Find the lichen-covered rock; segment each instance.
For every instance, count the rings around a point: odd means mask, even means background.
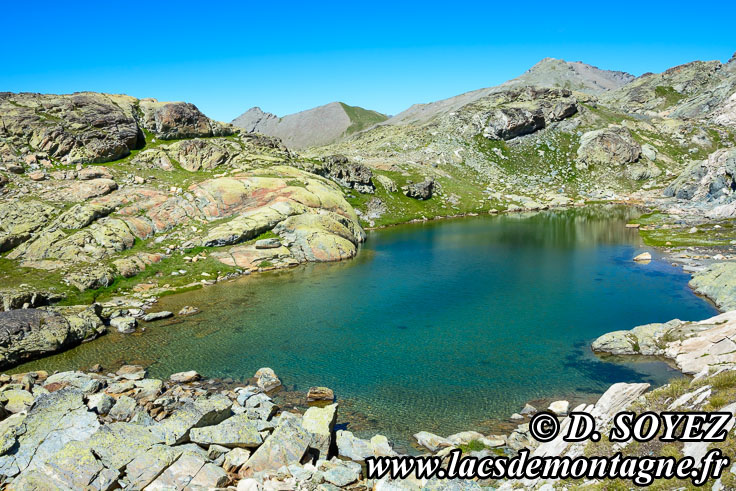
[[[27,93],[14,94],[0,92],[0,113],[4,122],[0,127],[0,140],[5,140],[26,152],[45,152],[52,158],[68,164],[104,162],[122,158],[138,145],[141,136],[135,117],[135,99],[127,96],[92,93],[78,93],[67,95],[37,94]]]
[[[725,311],[736,310],[736,262],[721,262],[711,264],[708,268],[703,271],[696,272],[689,283],[690,287],[697,293],[704,295],[711,299],[721,310]]]
[[[95,415],[87,411],[82,398],[82,392],[67,388],[39,396],[30,410],[24,422],[25,432],[17,436],[17,444],[4,455],[0,456],[0,478],[12,478],[23,472],[30,472],[41,468],[51,457],[62,449],[68,442],[85,440],[97,431],[100,425]]]
[[[105,328],[99,316],[100,310],[99,305],[94,305],[88,308],[71,310],[67,309],[63,314],[57,311],[33,309],[15,310],[0,312],[0,367],[10,366],[48,354],[67,349],[82,342],[96,337],[104,332]]]
[[[664,195],[670,197],[698,202],[708,203],[712,206],[733,201],[734,191],[736,191],[736,149],[720,149],[709,155],[707,160],[694,162],[685,169],[676,180],[665,189]]]
[[[240,447],[244,448],[253,447],[258,447],[263,441],[259,432],[260,427],[257,421],[249,418],[246,414],[237,414],[216,425],[199,428],[193,428],[190,432],[190,440],[201,445],[219,445],[230,448]]]
[[[320,456],[326,457],[330,449],[334,432],[334,428],[337,418],[338,404],[331,404],[324,407],[309,407],[305,412],[302,419],[302,427],[307,431],[312,434],[312,439],[310,447],[318,451]]]
[[[311,436],[301,425],[299,421],[289,418],[281,421],[274,431],[252,455],[239,472],[241,476],[246,477],[252,473],[267,470],[276,470],[285,465],[301,462],[311,442]]]
[[[208,118],[193,104],[181,102],[159,102],[154,99],[142,99],[140,103],[140,108],[143,114],[142,121],[142,126],[164,140],[216,136],[226,136],[234,133],[234,128],[213,121]]]
[[[281,382],[277,375],[271,368],[267,367],[263,367],[256,371],[254,378],[256,379],[256,383],[258,387],[267,392],[281,386]]]
[[[590,131],[582,135],[577,153],[578,159],[578,168],[586,168],[592,165],[610,165],[621,166],[638,160],[641,153],[641,146],[632,137],[628,129],[621,127],[611,127],[603,129]]]
[[[160,435],[165,443],[172,445],[187,442],[189,439],[190,429],[217,424],[228,418],[232,413],[231,409],[232,401],[224,396],[218,395],[207,398],[202,397],[185,404],[155,428],[156,434]]]

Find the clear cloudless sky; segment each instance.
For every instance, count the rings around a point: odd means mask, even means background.
[[[428,102],[499,83],[519,75],[546,56],[634,73],[657,72],[695,59],[727,61],[736,50],[736,1],[711,2],[591,1],[566,3],[550,1],[463,2],[344,1],[340,2],[226,1],[131,2],[109,1],[82,2],[4,1],[0,7],[4,20],[0,35],[4,41],[0,56],[0,91],[62,93],[87,90],[192,102],[210,117],[228,122],[253,105],[280,116],[337,100],[394,115],[417,102]]]

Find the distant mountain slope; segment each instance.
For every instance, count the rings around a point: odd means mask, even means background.
[[[424,104],[415,104],[405,111],[389,119],[386,124],[397,124],[420,123],[431,119],[439,114],[454,111],[470,103],[511,87],[531,85],[539,87],[546,87],[563,88],[592,94],[596,94],[623,86],[633,80],[634,76],[625,72],[602,70],[596,67],[579,62],[569,62],[552,58],[545,58],[521,75],[498,86],[480,89],[446,99]]]
[[[242,128],[249,132],[255,132],[280,138],[287,147],[299,149],[330,144],[342,138],[384,121],[389,117],[380,113],[355,106],[350,106],[341,102],[333,102],[315,108],[281,117],[263,111],[258,107],[251,108],[233,121],[232,124]]]
[[[625,111],[643,114],[676,117],[689,119],[707,117],[730,119],[733,114],[732,101],[728,100],[736,91],[736,55],[726,65],[718,61],[696,61],[674,67],[660,73],[646,73],[629,84],[618,89],[607,92],[601,96],[601,102]]]

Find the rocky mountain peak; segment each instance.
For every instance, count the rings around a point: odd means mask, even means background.
[[[327,104],[303,111],[281,117],[271,113],[265,113],[258,107],[253,107],[234,120],[232,124],[245,130],[279,138],[289,147],[298,149],[329,144],[351,134],[388,119],[383,114],[356,106],[351,106],[341,102],[332,102]]]

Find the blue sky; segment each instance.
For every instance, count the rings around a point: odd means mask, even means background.
[[[546,56],[593,64],[601,68],[624,70],[638,75],[698,59],[728,60],[736,49],[736,2],[545,2],[319,2],[191,2],[183,0],[168,6],[151,2],[3,2],[3,48],[0,63],[0,91],[26,91],[60,93],[88,90],[192,102],[211,117],[228,122],[254,104],[280,116],[337,100],[394,115],[416,102],[427,102],[498,84],[521,73]]]

